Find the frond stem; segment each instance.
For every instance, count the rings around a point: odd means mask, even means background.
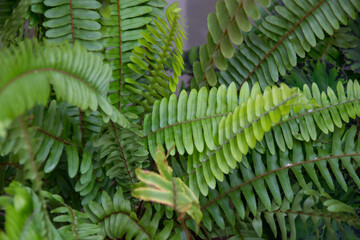
[[[118,147],[122,155],[123,160],[125,165],[126,170],[130,178],[131,183],[134,183],[134,181],[131,175],[131,173],[129,169],[129,167],[127,163],[127,160],[125,156],[124,151],[120,143],[120,141],[114,124],[112,120],[111,123],[111,125],[114,132],[114,133]]]
[[[315,6],[302,18],[283,36],[281,40],[277,42],[273,48],[266,54],[254,68],[249,74],[246,78],[244,82],[239,86],[239,90],[241,88],[243,84],[249,80],[249,79],[255,72],[266,59],[277,49],[280,44],[286,40],[289,36],[305,19],[326,1],[327,0],[323,0],[320,2]]]
[[[360,153],[351,153],[353,154],[349,154],[335,155],[326,157],[318,158],[312,160],[308,160],[303,162],[295,163],[286,165],[280,168],[267,172],[263,174],[259,175],[252,179],[250,179],[222,194],[212,200],[200,208],[202,209],[202,210],[208,207],[225,196],[233,192],[238,189],[243,187],[248,184],[272,174],[280,171],[298,166],[301,166],[307,164],[316,162],[321,161],[337,158],[349,157],[360,156]]]
[[[83,79],[71,73],[63,71],[58,69],[52,68],[40,68],[36,69],[30,70],[19,75],[15,77],[5,84],[0,90],[0,94],[2,94],[6,89],[10,85],[19,79],[25,76],[29,76],[28,75],[40,72],[45,72],[49,71],[50,72],[52,71],[60,73],[68,76],[78,80],[84,84],[96,93],[97,92],[95,88],[94,88],[88,83]]]
[[[242,7],[243,3],[242,1],[241,1],[238,6],[234,13],[230,19],[227,25],[220,38],[220,39],[211,55],[209,63],[207,67],[208,67],[213,63],[214,59],[214,55],[219,49],[222,41],[226,35],[228,31],[228,29],[233,22],[236,18],[237,13],[239,12]],[[204,82],[206,79],[206,75],[204,74],[202,82]]]
[[[226,112],[228,113],[217,114],[209,116],[193,119],[188,120],[175,123],[158,129],[142,137],[142,139],[146,138],[157,133],[157,132],[162,131],[169,128],[185,124],[199,121],[208,119],[220,117],[226,116],[231,112]]]
[[[71,142],[56,136],[51,133],[46,131],[39,127],[36,127],[36,130],[41,133],[54,139],[65,144],[66,145],[68,145],[71,146],[75,144]],[[30,124],[29,124],[30,127],[34,126]]]

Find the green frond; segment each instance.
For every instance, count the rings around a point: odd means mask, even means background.
[[[113,180],[106,176],[106,169],[103,167],[104,161],[100,156],[99,150],[95,148],[92,141],[88,141],[85,146],[84,150],[79,160],[78,178],[76,178],[76,183],[74,187],[74,190],[79,193],[82,198],[81,203],[83,205],[87,204],[91,201],[99,199],[101,196],[101,191],[98,191],[101,189],[110,193],[114,192],[116,186]]]
[[[57,230],[61,235],[62,239],[76,240],[81,239],[85,239],[102,240],[103,236],[100,235],[101,229],[95,224],[90,222],[89,216],[82,212],[76,210],[72,208],[66,204],[61,196],[53,194],[47,192],[43,192],[47,199],[54,201],[59,207],[54,208],[51,212],[54,216],[52,220],[57,223],[64,224]]]
[[[328,37],[321,41],[317,43],[316,47],[312,48],[308,54],[311,58],[316,59],[322,59],[327,61],[335,65],[336,65],[338,60],[342,57],[342,48],[348,51],[352,51],[356,47],[359,40],[358,36],[353,34],[351,28],[347,27],[340,27],[339,29],[334,31],[334,35]]]
[[[244,32],[249,32],[252,28],[251,20],[258,20],[260,17],[258,2],[263,7],[269,7],[272,1],[268,0],[258,1],[250,0],[246,1],[228,0],[219,0],[216,5],[216,13],[211,13],[208,15],[207,22],[209,33],[207,36],[207,44],[202,45],[200,48],[200,62],[195,62],[193,68],[196,81],[199,85],[201,83],[206,79],[210,86],[214,86],[217,81],[213,64],[220,70],[225,70],[227,66],[226,60],[232,58],[235,52],[233,44],[242,46]]]
[[[1,31],[3,31],[2,28],[3,27],[6,20],[11,14],[13,9],[14,1],[10,0],[1,0],[0,3],[0,13],[1,11],[0,20],[0,27]]]
[[[62,239],[56,228],[52,225],[44,212],[38,197],[28,188],[23,187],[20,183],[13,181],[4,191],[9,195],[0,197],[0,205],[5,208],[6,215],[4,232],[0,232],[0,238],[6,240],[12,240],[29,239],[40,240],[49,239],[60,240]],[[50,229],[48,233],[46,231],[48,225]]]
[[[44,13],[45,18],[44,27],[47,29],[45,33],[46,38],[53,42],[60,43],[66,41],[73,43],[78,42],[87,49],[91,51],[100,51],[103,47],[100,42],[102,35],[100,31],[101,25],[97,22],[100,18],[98,11],[102,5],[96,0],[78,1],[46,0],[43,2],[47,9]]]
[[[100,10],[101,17],[100,22],[102,26],[102,37],[101,42],[104,48],[104,55],[105,61],[109,63],[113,71],[109,92],[109,97],[111,100],[112,104],[119,108],[126,108],[127,103],[126,98],[121,95],[128,96],[131,94],[123,87],[125,79],[130,78],[137,79],[139,76],[128,68],[127,64],[131,62],[130,57],[132,54],[132,50],[141,44],[137,40],[144,38],[141,34],[145,25],[152,23],[153,18],[159,17],[163,18],[164,14],[162,10],[167,3],[163,1],[157,1],[155,2],[147,0],[139,0],[135,1],[123,0],[103,1],[102,7]]]
[[[106,175],[111,179],[115,179],[119,185],[121,185],[124,190],[129,190],[129,183],[135,183],[135,169],[139,167],[141,168],[145,168],[149,166],[148,156],[148,152],[145,150],[143,142],[135,129],[124,129],[113,123],[109,123],[94,141],[94,147],[100,148],[100,157],[104,162],[102,166],[106,171]]]
[[[345,83],[346,76],[342,70],[343,69],[326,61],[320,61],[322,60],[317,61],[313,61],[309,61],[302,64],[301,66],[293,68],[288,75],[283,77],[285,83],[289,85],[299,87],[301,90],[305,84],[311,87],[312,83],[316,83],[320,91],[321,92],[326,91],[328,87],[332,88],[334,90],[336,89],[336,85],[339,81]]]
[[[151,115],[146,115],[144,121],[144,132],[150,152],[153,158],[157,144],[165,143],[168,151],[172,146],[176,146],[176,150],[179,154],[199,152],[206,155],[208,151],[217,151],[215,158],[219,167],[224,173],[228,173],[229,167],[234,168],[237,162],[241,162],[241,155],[247,153],[248,147],[254,148],[257,141],[261,141],[265,132],[269,131],[272,125],[279,122],[282,118],[286,119],[292,109],[296,112],[300,110],[298,104],[305,104],[297,89],[291,89],[284,85],[279,88],[275,87],[268,87],[264,94],[261,94],[258,84],[250,91],[247,84],[237,95],[235,84],[231,84],[228,89],[223,85],[218,89],[214,87],[209,91],[204,87],[198,92],[192,89],[188,99],[185,90],[180,93],[179,100],[173,94],[168,101],[167,97],[160,101],[156,101]],[[175,155],[175,148],[170,153]],[[198,165],[194,161],[194,166]]]
[[[89,205],[85,206],[85,211],[90,217],[93,223],[99,224],[103,234],[111,239],[126,237],[126,239],[159,239],[157,240],[165,239],[169,239],[174,224],[173,220],[167,222],[162,230],[163,231],[158,231],[159,221],[162,216],[162,212],[158,212],[153,215],[151,206],[146,204],[146,210],[143,216],[139,220],[136,213],[131,210],[130,200],[125,200],[121,189],[120,187],[112,198],[104,191],[101,198],[101,204],[94,202],[90,202]]]
[[[261,206],[267,211],[271,211],[274,203],[278,206],[283,205],[285,200],[288,204],[296,202],[296,191],[293,191],[291,184],[294,177],[304,191],[309,190],[308,182],[314,183],[319,191],[324,192],[323,188],[335,191],[335,180],[346,192],[348,188],[345,178],[351,177],[355,184],[360,187],[360,180],[356,173],[359,165],[360,156],[359,139],[356,139],[356,127],[354,126],[346,131],[338,129],[332,135],[322,140],[330,142],[319,143],[315,141],[312,143],[295,141],[294,146],[292,150],[280,151],[273,155],[267,151],[261,154],[256,150],[251,151],[241,164],[226,177],[222,180],[217,182],[218,188],[209,191],[208,201],[205,197],[200,197],[200,202],[202,206],[202,211],[206,208],[209,213],[204,215],[203,223],[209,228],[211,228],[211,221],[207,219],[208,214],[213,217],[216,224],[221,228],[225,227],[226,222],[217,215],[224,212],[229,223],[234,226],[236,219],[236,215],[244,219],[248,210],[256,217],[259,212],[259,206]],[[192,191],[199,192],[199,188],[207,188],[206,183],[209,173],[203,166],[202,171],[191,172],[189,178],[189,185]],[[231,201],[235,207],[236,213],[229,211]],[[285,199],[281,198],[285,195]]]
[[[163,19],[159,18],[154,20],[157,30],[153,26],[147,25],[147,31],[143,31],[141,35],[145,38],[139,40],[141,47],[135,47],[133,51],[133,56],[130,57],[132,63],[128,64],[129,67],[144,78],[147,82],[144,82],[139,79],[125,79],[129,85],[124,86],[131,92],[142,95],[145,99],[148,105],[152,104],[154,100],[165,97],[169,97],[169,93],[176,91],[179,78],[184,67],[184,62],[182,56],[183,51],[182,50],[183,47],[182,38],[185,38],[185,32],[183,28],[182,19],[178,5],[178,3],[172,3],[166,10],[166,14],[167,24]],[[172,74],[168,73],[171,68]]]
[[[258,121],[251,122],[251,124],[243,129],[241,124],[242,115],[248,118],[251,111],[246,114],[240,110],[228,114],[218,124],[218,129],[213,136],[214,142],[218,139],[218,145],[213,149],[209,151],[208,145],[202,152],[194,148],[193,153],[189,153],[187,169],[187,173],[190,174],[189,183],[192,190],[196,193],[200,192],[204,195],[208,195],[208,186],[213,189],[216,185],[215,179],[222,181],[224,172],[226,174],[238,165],[237,162],[241,162],[240,166],[249,167],[249,163],[244,157],[250,150],[255,148],[257,152],[264,154],[269,151],[271,155],[275,155],[277,151],[276,149],[280,149],[280,156],[287,153],[288,149],[296,149],[298,143],[297,140],[307,142],[317,140],[321,133],[328,134],[343,126],[343,122],[349,122],[350,119],[355,119],[359,112],[358,106],[360,98],[357,95],[360,91],[358,82],[349,81],[347,87],[347,93],[346,95],[342,84],[338,82],[338,98],[329,87],[327,95],[322,91],[321,96],[316,84],[313,84],[313,96],[306,84],[304,87],[303,97],[308,98],[303,103],[313,103],[311,108],[303,109],[297,113],[292,111],[288,116],[277,122],[270,123],[268,128],[264,128],[266,122],[260,118],[267,117],[272,120],[274,115],[260,117]],[[187,132],[182,131],[182,135],[191,133],[188,139],[193,139],[197,144],[200,140],[195,141],[194,130],[190,128]],[[157,131],[152,138],[148,137],[149,145],[157,141],[156,134],[160,135],[161,131]],[[248,93],[248,104],[242,104],[242,106],[249,106],[249,102],[254,102]],[[198,132],[205,135],[205,130],[198,128]],[[265,107],[270,101],[265,101]],[[261,102],[255,106],[262,106]],[[264,135],[257,135],[260,131]],[[241,121],[239,127],[237,121]],[[316,176],[312,179],[316,182]],[[189,123],[184,122],[181,126]],[[277,111],[281,112],[281,107]],[[250,131],[246,131],[250,126]],[[350,171],[355,171],[349,167]],[[351,138],[350,142],[355,140]],[[267,129],[272,131],[264,131]]]
[[[253,84],[258,81],[263,90],[268,85],[272,85],[279,81],[279,75],[284,76],[286,72],[296,65],[298,56],[304,58],[309,51],[316,46],[318,40],[323,40],[326,35],[334,35],[339,28],[341,24],[347,25],[348,19],[347,14],[354,19],[355,17],[355,10],[359,10],[360,6],[354,1],[345,0],[315,1],[306,0],[301,2],[292,0],[284,1],[285,6],[275,6],[276,11],[279,15],[267,16],[260,26],[260,34],[250,34],[245,39],[246,44],[241,45],[235,57],[230,60],[228,69],[220,73],[220,83],[225,83],[229,84],[234,81],[241,86],[244,82],[249,81]],[[210,85],[216,83],[216,76],[214,74],[206,78]]]
[[[242,187],[242,195],[238,189],[230,193],[230,198],[224,199],[219,198],[224,192],[229,190],[229,185],[234,181],[240,181],[237,176],[230,176],[230,183],[225,181],[219,192],[215,191],[208,201],[202,196],[200,199],[204,216],[202,223],[209,232],[213,232],[217,228],[225,230],[225,226],[234,226],[238,225],[243,221],[250,221],[256,233],[257,237],[265,237],[263,233],[267,226],[269,226],[275,237],[281,234],[282,239],[297,239],[296,229],[295,225],[303,224],[306,230],[314,230],[318,233],[319,229],[324,226],[329,233],[333,228],[333,223],[338,224],[344,224],[357,227],[360,223],[360,219],[356,215],[354,209],[350,206],[337,200],[333,199],[325,192],[320,193],[310,188],[312,187],[310,183],[306,189],[301,189],[298,185],[290,186],[291,191],[295,193],[291,202],[286,198],[282,199],[280,205],[272,200],[270,209],[266,208],[260,200],[255,199],[251,193],[246,191],[254,189],[251,187]],[[257,210],[255,213],[250,209],[243,205],[243,199],[248,202],[252,201]],[[240,216],[243,220],[239,220],[236,216]],[[312,229],[307,229],[309,225]],[[267,240],[272,236],[267,236]],[[290,238],[288,237],[290,232]]]
[[[358,227],[360,223],[359,218],[357,217],[353,208],[340,201],[333,199],[326,193],[319,193],[311,189],[307,190],[302,190],[298,191],[292,203],[290,203],[286,200],[284,200],[281,206],[274,206],[272,210],[269,211],[263,208],[262,209],[255,218],[258,222],[259,228],[263,227],[263,221],[261,217],[262,214],[269,225],[275,237],[281,234],[281,239],[299,239],[296,237],[302,233],[297,233],[296,222],[301,221],[306,231],[315,230],[317,238],[319,239],[319,228],[323,228],[327,233],[330,239],[335,239],[334,225],[340,225],[345,224],[351,226]],[[343,232],[341,235],[346,238],[347,233]],[[314,229],[308,229],[309,224]],[[278,229],[280,229],[280,233],[278,233]],[[290,232],[290,238],[288,237]]]
[[[84,110],[90,110],[95,111],[99,106],[102,111],[105,122],[112,120],[125,127],[129,124],[127,119],[111,105],[107,101],[105,97],[108,89],[108,83],[111,73],[109,66],[102,63],[101,58],[90,53],[77,44],[73,47],[68,44],[58,46],[51,44],[47,44],[41,45],[34,41],[27,41],[16,48],[12,48],[2,49],[0,53],[1,64],[0,69],[2,73],[0,81],[0,107],[2,110],[0,113],[0,122],[12,120],[31,108],[37,103],[45,105],[49,98],[51,90],[50,83],[55,92],[58,99],[66,101]]]
[[[2,28],[0,30],[0,41],[2,42],[6,41],[12,43],[10,42],[15,42],[23,40],[24,34],[25,29],[24,28],[25,18],[31,4],[31,0],[21,0],[16,7],[12,10],[11,15],[12,16],[7,17]],[[5,9],[7,13],[9,9],[13,3],[9,3],[9,1],[1,1],[4,3],[0,3],[1,10]],[[1,19],[2,17],[7,15],[1,12]]]

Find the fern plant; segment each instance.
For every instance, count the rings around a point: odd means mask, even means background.
[[[358,66],[359,32],[357,27],[360,8],[360,0],[218,0],[215,13],[208,14],[207,24],[209,31],[206,41],[198,50],[198,60],[192,50],[193,70],[185,69],[194,76],[189,85],[179,86],[184,67],[190,65],[183,58],[183,41],[186,37],[186,27],[178,3],[169,4],[164,0],[20,0],[14,1],[0,0],[0,217],[0,239],[159,239],[358,239],[359,233],[360,141],[359,137],[360,93]]]

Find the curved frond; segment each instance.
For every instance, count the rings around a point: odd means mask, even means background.
[[[160,232],[157,231],[162,213],[158,212],[153,215],[151,206],[146,204],[146,210],[143,216],[139,219],[131,209],[130,201],[125,199],[124,198],[120,187],[112,199],[104,190],[101,199],[101,205],[95,202],[90,202],[89,205],[85,206],[85,211],[90,217],[92,221],[100,226],[105,235],[112,239],[126,237],[126,239],[131,239],[135,238],[140,239],[169,239],[170,234],[174,224],[172,220],[168,222]]]
[[[73,47],[68,44],[58,46],[50,44],[40,45],[36,42],[27,41],[19,45],[21,47],[3,49],[0,53],[1,62],[0,67],[2,74],[0,80],[0,108],[2,109],[0,113],[0,122],[12,120],[32,107],[37,103],[45,105],[49,98],[52,86],[58,99],[66,101],[79,107],[83,110],[90,110],[95,111],[99,106],[103,113],[104,121],[109,121],[110,118],[125,127],[129,125],[128,120],[108,103],[105,97],[108,89],[108,83],[111,73],[109,66],[102,63],[101,58],[90,53],[77,44]]]

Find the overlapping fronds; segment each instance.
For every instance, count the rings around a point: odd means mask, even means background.
[[[360,10],[360,4],[356,1],[345,0],[315,1],[306,0],[302,1],[288,0],[284,2],[285,6],[276,6],[275,9],[279,15],[267,16],[260,26],[261,35],[250,34],[245,40],[246,44],[242,44],[236,54],[236,56],[229,61],[229,68],[225,71],[221,71],[221,83],[227,83],[236,82],[241,86],[244,82],[249,81],[253,84],[259,82],[263,90],[268,84],[272,85],[279,81],[279,74],[284,76],[286,71],[297,65],[297,56],[304,58],[307,52],[317,45],[318,39],[323,40],[327,34],[332,36],[338,28],[339,30],[340,24],[348,24],[347,14],[353,19],[356,17],[355,10]],[[210,85],[216,84],[216,74],[211,74],[207,79]]]
[[[150,152],[154,157],[156,145],[165,143],[168,150],[174,145],[180,154],[184,154],[185,150],[189,155],[195,152],[205,153],[208,150],[218,150],[219,146],[227,145],[216,155],[216,159],[221,162],[220,168],[225,172],[229,171],[228,164],[234,168],[237,161],[241,162],[241,151],[246,155],[248,146],[253,149],[257,141],[262,140],[264,133],[270,130],[272,125],[287,117],[292,108],[295,112],[302,108],[297,105],[302,103],[299,90],[295,88],[291,89],[283,84],[279,89],[278,87],[268,88],[262,96],[259,85],[255,85],[250,92],[248,85],[241,90],[238,97],[235,84],[231,84],[228,89],[223,85],[218,89],[214,87],[209,91],[204,87],[198,92],[195,90],[190,91],[189,100],[185,91],[180,92],[179,100],[174,94],[169,99],[165,98],[160,101],[156,101],[151,115],[146,115],[144,122],[144,133],[147,139]],[[230,160],[234,157],[229,158],[228,154],[233,154],[236,161]],[[175,149],[170,153],[175,155]]]
[[[237,45],[241,45],[243,41],[243,35],[242,31],[249,32],[252,28],[251,19],[256,20],[260,18],[259,8],[258,3],[264,7],[269,7],[272,1],[268,0],[263,0],[259,1],[249,0],[244,1],[242,0],[219,0],[216,5],[216,14],[211,12],[208,16],[207,21],[209,32],[207,36],[207,44],[202,45],[200,49],[200,62],[195,62],[193,67],[196,81],[200,83],[206,79],[211,86],[215,85],[217,81],[214,66],[224,71],[227,67],[226,59],[231,59],[234,55],[234,49],[233,44]]]
[[[307,233],[310,231],[315,230],[316,238],[320,238],[319,228],[325,228],[326,234],[330,239],[336,239],[335,235],[339,235],[335,231],[334,225],[340,225],[344,224],[355,227],[358,227],[360,223],[360,219],[356,216],[354,208],[342,202],[331,198],[327,193],[320,193],[310,189],[298,191],[294,198],[294,202],[290,203],[286,200],[279,206],[274,206],[270,212],[262,207],[261,212],[254,218],[253,223],[258,226],[260,236],[262,235],[263,221],[261,217],[262,214],[269,225],[275,237],[277,237],[280,228],[281,239],[298,239],[298,235],[307,236],[303,233],[297,231],[296,223],[300,219]],[[346,237],[349,234],[345,232],[343,233]],[[325,235],[325,231],[321,233]],[[296,187],[293,188],[296,192]]]
[[[162,212],[158,212],[153,215],[151,206],[146,204],[146,210],[143,216],[139,220],[135,212],[131,211],[131,205],[129,200],[124,199],[121,188],[120,187],[112,198],[104,191],[101,198],[101,205],[95,202],[91,202],[85,207],[85,211],[90,217],[92,221],[100,226],[104,235],[105,235],[112,239],[125,237],[127,239],[155,239],[159,240],[164,239],[170,239],[170,235],[174,224],[173,220],[167,222],[162,230],[158,231],[159,221],[162,216]],[[180,239],[180,236],[174,239]]]
[[[292,69],[288,74],[288,75],[283,77],[285,83],[292,86],[296,86],[302,89],[305,84],[311,87],[312,83],[316,83],[320,91],[320,92],[325,91],[329,87],[335,90],[337,85],[339,81],[345,83],[345,79],[346,77],[341,68],[326,61],[309,61],[304,63],[299,66]]]
[[[60,240],[62,239],[60,235],[45,214],[38,197],[28,188],[23,187],[20,183],[13,181],[5,190],[8,196],[2,196],[0,199],[0,205],[5,208],[6,214],[6,220],[4,228],[5,232],[0,231],[0,238],[6,240],[34,239],[39,240],[49,239]]]
[[[11,14],[8,18],[7,15],[10,7],[11,12],[11,5],[14,5],[13,1],[2,1],[0,4],[1,10],[5,11],[4,16],[2,11],[0,11],[1,15],[0,18],[6,17],[4,24],[0,30],[0,39],[2,42],[7,41],[13,42],[15,41],[19,41],[23,40],[25,27],[24,29],[25,18],[31,4],[31,0],[21,0],[16,7],[12,10]]]
[[[100,147],[100,158],[104,160],[102,166],[106,171],[106,175],[111,179],[115,179],[119,185],[121,185],[124,190],[129,190],[129,183],[135,183],[135,169],[138,167],[145,168],[149,166],[148,157],[148,153],[145,148],[144,144],[136,130],[124,129],[113,123],[111,123],[105,126],[103,131],[94,142],[94,147]]]
[[[50,200],[55,202],[58,207],[54,208],[51,212],[54,216],[52,220],[55,222],[65,224],[57,230],[61,235],[63,239],[75,240],[82,239],[87,239],[100,240],[104,238],[100,234],[101,230],[99,226],[91,222],[88,215],[82,212],[76,210],[66,204],[63,199],[60,195],[51,194],[47,192],[43,192],[46,198]]]
[[[136,171],[136,175],[140,182],[132,191],[132,195],[137,198],[147,201],[150,201],[163,204],[170,207],[180,214],[179,219],[186,213],[190,215],[194,219],[197,224],[199,224],[202,218],[202,214],[200,210],[198,200],[194,194],[180,178],[172,178],[172,169],[168,164],[164,149],[161,144],[159,145],[156,152],[155,160],[159,173],[159,174],[138,168]]]
[[[174,145],[180,154],[189,153],[187,172],[195,175],[190,177],[190,186],[200,185],[199,190],[205,195],[209,194],[207,186],[214,188],[216,184],[215,178],[222,182],[224,173],[226,174],[237,166],[237,162],[242,162],[242,157],[255,148],[260,152],[264,153],[266,148],[273,156],[278,148],[283,152],[294,147],[296,139],[302,141],[316,141],[319,135],[319,130],[326,134],[343,126],[343,122],[348,122],[360,114],[359,103],[360,84],[349,80],[346,92],[342,84],[338,81],[337,88],[337,97],[331,88],[327,88],[327,94],[320,92],[316,84],[312,84],[312,91],[305,85],[301,96],[299,90],[287,88],[284,84],[281,88],[273,87],[268,87],[263,96],[260,93],[259,86],[255,87],[250,91],[247,84],[242,87],[238,101],[235,84],[230,85],[228,91],[223,85],[218,90],[214,87],[208,95],[205,87],[198,92],[192,89],[188,101],[185,92],[181,93],[177,102],[176,96],[156,102],[152,114],[145,117],[144,124],[144,132],[146,136],[150,153],[154,156],[154,144],[165,144],[169,149]],[[297,104],[304,104],[305,108]],[[170,153],[175,154],[175,149]]]
[[[177,3],[172,3],[166,10],[166,15],[167,23],[162,19],[158,18],[154,20],[157,30],[153,26],[147,25],[147,31],[143,31],[141,35],[145,38],[138,40],[142,47],[135,47],[133,53],[134,55],[130,57],[132,62],[128,66],[143,77],[147,82],[140,81],[140,79],[126,79],[127,83],[126,88],[135,94],[143,96],[146,100],[145,107],[152,105],[155,99],[160,99],[164,97],[169,97],[169,93],[176,91],[179,78],[184,67],[184,62],[182,57],[183,47],[182,38],[185,38],[185,33],[182,25],[182,17],[180,14],[181,9],[179,8]],[[172,74],[168,73],[171,68]]]
[[[347,27],[340,27],[339,30],[335,30],[333,35],[317,43],[316,47],[312,48],[308,54],[311,58],[316,59],[322,59],[334,64],[341,59],[343,49],[346,49],[348,51],[352,51],[352,49],[356,47],[359,40],[357,36],[353,34],[351,28]]]
[[[113,72],[110,87],[110,97],[112,104],[119,108],[127,106],[126,98],[120,98],[124,93],[127,97],[129,93],[123,87],[123,83],[126,78],[131,78],[136,79],[138,76],[133,75],[136,74],[126,65],[130,62],[131,51],[141,44],[137,41],[143,37],[141,34],[144,27],[152,22],[152,19],[158,17],[163,18],[164,15],[161,10],[168,4],[164,1],[158,1],[140,0],[136,1],[126,0],[109,0],[103,1],[103,5],[100,11],[101,17],[100,22],[103,26],[101,43],[105,49],[104,54],[105,61],[111,64]]]
[[[280,207],[283,203],[282,195],[284,195],[288,202],[293,202],[295,193],[291,186],[291,176],[294,176],[296,180],[303,189],[307,189],[310,181],[322,192],[325,187],[335,191],[334,185],[334,181],[338,182],[345,192],[348,188],[345,178],[349,175],[357,185],[360,186],[360,180],[356,173],[359,163],[360,150],[359,145],[360,141],[355,138],[356,128],[352,128],[343,134],[339,131],[336,131],[329,140],[333,143],[317,143],[313,144],[309,143],[296,141],[292,150],[280,151],[273,155],[267,151],[262,154],[255,150],[251,151],[247,157],[243,157],[246,164],[239,164],[238,169],[234,170],[230,173],[228,178],[224,177],[222,181],[217,181],[218,186],[216,190],[209,191],[209,203],[226,204],[220,208],[227,214],[226,206],[231,200],[236,207],[237,213],[241,218],[245,218],[245,210],[248,209],[256,216],[258,212],[258,207],[257,198],[268,211],[271,210],[273,201]],[[189,183],[190,188],[195,192],[207,192],[207,187],[213,183],[207,180],[212,178],[208,170],[206,171],[203,165],[202,171],[190,172]],[[234,225],[234,215],[228,220]],[[245,201],[241,201],[241,195],[244,196]],[[195,175],[192,179],[191,175]],[[223,222],[221,226],[225,226]]]
[[[0,30],[3,27],[6,20],[11,14],[11,13],[13,9],[13,3],[15,3],[11,0],[1,0],[0,3],[0,13],[1,11],[0,20]]]
[[[80,1],[78,0],[71,1],[51,0],[45,0],[44,3],[48,8],[44,13],[46,20],[43,24],[47,29],[45,33],[46,38],[56,43],[67,41],[73,43],[78,41],[87,49],[91,51],[100,51],[103,47],[100,41],[102,35],[100,31],[101,25],[97,22],[100,18],[100,15],[97,10],[102,6],[97,0]]]
[[[241,195],[240,190],[232,191],[229,195],[232,197],[225,199],[221,199],[224,193],[229,190],[229,183],[225,182],[224,186],[219,191],[215,191],[208,201],[203,197],[199,198],[202,205],[202,209],[204,216],[202,223],[210,233],[217,228],[225,230],[225,226],[235,226],[242,222],[236,217],[239,216],[246,221],[250,221],[256,232],[258,237],[264,237],[265,221],[268,225],[276,238],[280,231],[282,239],[289,239],[290,232],[290,239],[296,239],[297,228],[294,226],[302,223],[297,223],[300,219],[306,230],[314,231],[319,235],[319,228],[325,228],[334,240],[333,232],[334,224],[344,224],[357,227],[360,223],[360,219],[355,214],[354,208],[340,201],[333,199],[325,192],[320,193],[311,189],[311,184],[305,189],[300,189],[298,184],[289,187],[295,194],[292,202],[285,198],[278,204],[274,201],[272,201],[270,209],[266,208],[259,199],[255,199],[252,194],[246,191],[254,189],[252,187],[246,188],[244,184]],[[252,204],[258,207],[255,214],[243,205],[243,199],[249,202],[251,197]],[[230,176],[230,183],[236,182],[241,183],[240,179],[236,176]],[[307,235],[301,234],[305,237]]]
[[[43,105],[47,104],[51,92],[50,83],[54,90],[58,99],[66,101],[84,110],[97,110],[99,105],[102,111],[105,121],[113,120],[126,128],[129,124],[127,119],[110,104],[108,102],[105,97],[108,89],[108,83],[111,73],[109,66],[102,63],[101,58],[88,52],[78,44],[72,46],[65,44],[58,46],[46,43],[42,46],[35,41],[26,41],[17,48],[11,48],[3,49],[0,53],[1,62],[0,66],[2,74],[0,80],[0,122],[12,120],[31,108],[37,103]]]

